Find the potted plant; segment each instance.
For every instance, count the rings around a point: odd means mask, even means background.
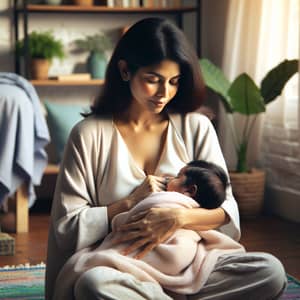
[[[102,33],[98,33],[93,35],[88,35],[84,38],[75,40],[75,44],[77,48],[83,51],[88,51],[89,55],[87,61],[87,68],[93,79],[98,78],[103,79],[105,75],[105,72],[107,64],[107,60],[105,52],[111,48],[111,42],[109,37]]]
[[[237,114],[243,115],[245,119],[244,125],[238,124],[233,122],[233,126],[230,127],[236,151],[237,160],[236,169],[230,172],[230,176],[233,192],[239,205],[241,216],[256,216],[261,212],[263,204],[265,173],[264,171],[255,169],[248,165],[247,158],[249,147],[249,139],[253,130],[256,119],[259,114],[265,112],[267,104],[275,100],[281,93],[285,85],[288,81],[298,70],[298,60],[285,60],[269,71],[262,80],[259,87],[255,83],[248,74],[242,72],[232,83],[227,79],[221,69],[216,66],[207,59],[201,59],[200,64],[206,86],[220,97],[226,112],[227,117]],[[240,132],[241,138],[237,141]]]
[[[51,60],[55,57],[62,59],[64,56],[64,51],[62,42],[54,37],[53,33],[50,31],[40,32],[32,31],[28,36],[28,50],[30,61],[31,74],[31,78],[43,80],[48,78],[48,71],[50,66]],[[25,48],[24,39],[17,43],[16,47],[18,55],[24,55]]]

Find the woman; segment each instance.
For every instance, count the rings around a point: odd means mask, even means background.
[[[133,25],[120,40],[114,51],[107,69],[105,84],[101,96],[92,108],[91,114],[73,129],[68,142],[57,183],[52,210],[49,236],[46,281],[46,299],[59,299],[54,295],[64,288],[64,282],[55,280],[68,259],[77,252],[92,245],[98,245],[110,231],[109,224],[115,215],[127,211],[151,193],[165,190],[166,181],[163,174],[175,175],[189,160],[198,159],[214,162],[227,170],[213,127],[207,118],[197,113],[190,113],[202,105],[204,87],[195,53],[188,44],[182,32],[174,25],[163,19],[148,18]],[[165,241],[178,229],[204,230],[216,228],[237,240],[240,236],[238,208],[228,186],[225,200],[221,207],[209,210],[201,208],[186,209],[164,208],[152,209],[134,217],[132,221],[118,228],[122,237],[117,241],[131,243],[124,255],[137,251],[137,257],[142,258],[159,244]],[[220,257],[208,279],[196,294],[189,295],[187,299],[275,299],[282,291],[285,285],[285,274],[281,263],[273,256],[263,253],[226,254]],[[95,266],[82,274],[74,284],[74,299],[171,299],[157,283],[139,281],[131,275],[107,267]]]

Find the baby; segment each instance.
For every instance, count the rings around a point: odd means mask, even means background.
[[[200,207],[210,209],[219,207],[224,202],[226,194],[226,188],[228,184],[228,177],[223,169],[217,165],[212,163],[201,160],[195,160],[190,162],[184,167],[180,171],[176,177],[166,178],[167,182],[167,186],[166,190],[169,191],[178,192],[194,199],[198,203]]]

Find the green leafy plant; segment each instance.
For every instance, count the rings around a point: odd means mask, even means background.
[[[46,59],[50,61],[55,57],[56,57],[61,59],[65,57],[63,44],[60,40],[56,39],[51,31],[47,31],[43,32],[32,31],[28,36],[28,44],[29,56],[32,58]],[[16,50],[19,55],[24,55],[25,46],[24,45],[24,39],[19,41],[16,46]]]
[[[111,41],[108,36],[102,33],[98,33],[93,35],[88,35],[84,38],[75,40],[74,42],[78,49],[85,51],[94,52],[104,54],[105,51],[110,49],[112,45],[111,46]]]
[[[235,172],[248,172],[247,158],[247,154],[250,136],[257,118],[258,114],[266,111],[266,105],[276,99],[281,93],[285,85],[288,81],[298,70],[298,60],[285,60],[276,66],[267,73],[261,82],[259,88],[247,73],[241,73],[232,83],[227,79],[221,69],[207,59],[200,59],[200,65],[206,86],[220,97],[228,116],[234,113],[243,114],[246,118],[243,129],[239,123],[231,128],[234,140],[237,157],[237,164]],[[241,131],[241,138],[237,141],[237,130]],[[250,118],[253,114],[255,118]]]

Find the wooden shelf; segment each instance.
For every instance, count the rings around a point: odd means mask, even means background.
[[[82,13],[94,13],[92,12],[98,13],[102,12],[105,13],[141,13],[145,12],[162,13],[191,12],[195,11],[197,8],[194,6],[172,7],[136,7],[138,8],[133,7],[129,8],[119,7],[110,7],[94,5],[92,6],[65,5],[64,5],[27,5],[27,11],[30,12],[48,13],[51,12],[61,12],[65,13],[70,12],[75,13],[73,12]],[[17,11],[20,12],[24,12],[23,8],[18,8]]]
[[[30,82],[35,86],[96,86],[103,85],[104,81],[103,79],[96,79],[83,81],[77,80],[62,80],[49,79],[47,80],[31,80]]]

